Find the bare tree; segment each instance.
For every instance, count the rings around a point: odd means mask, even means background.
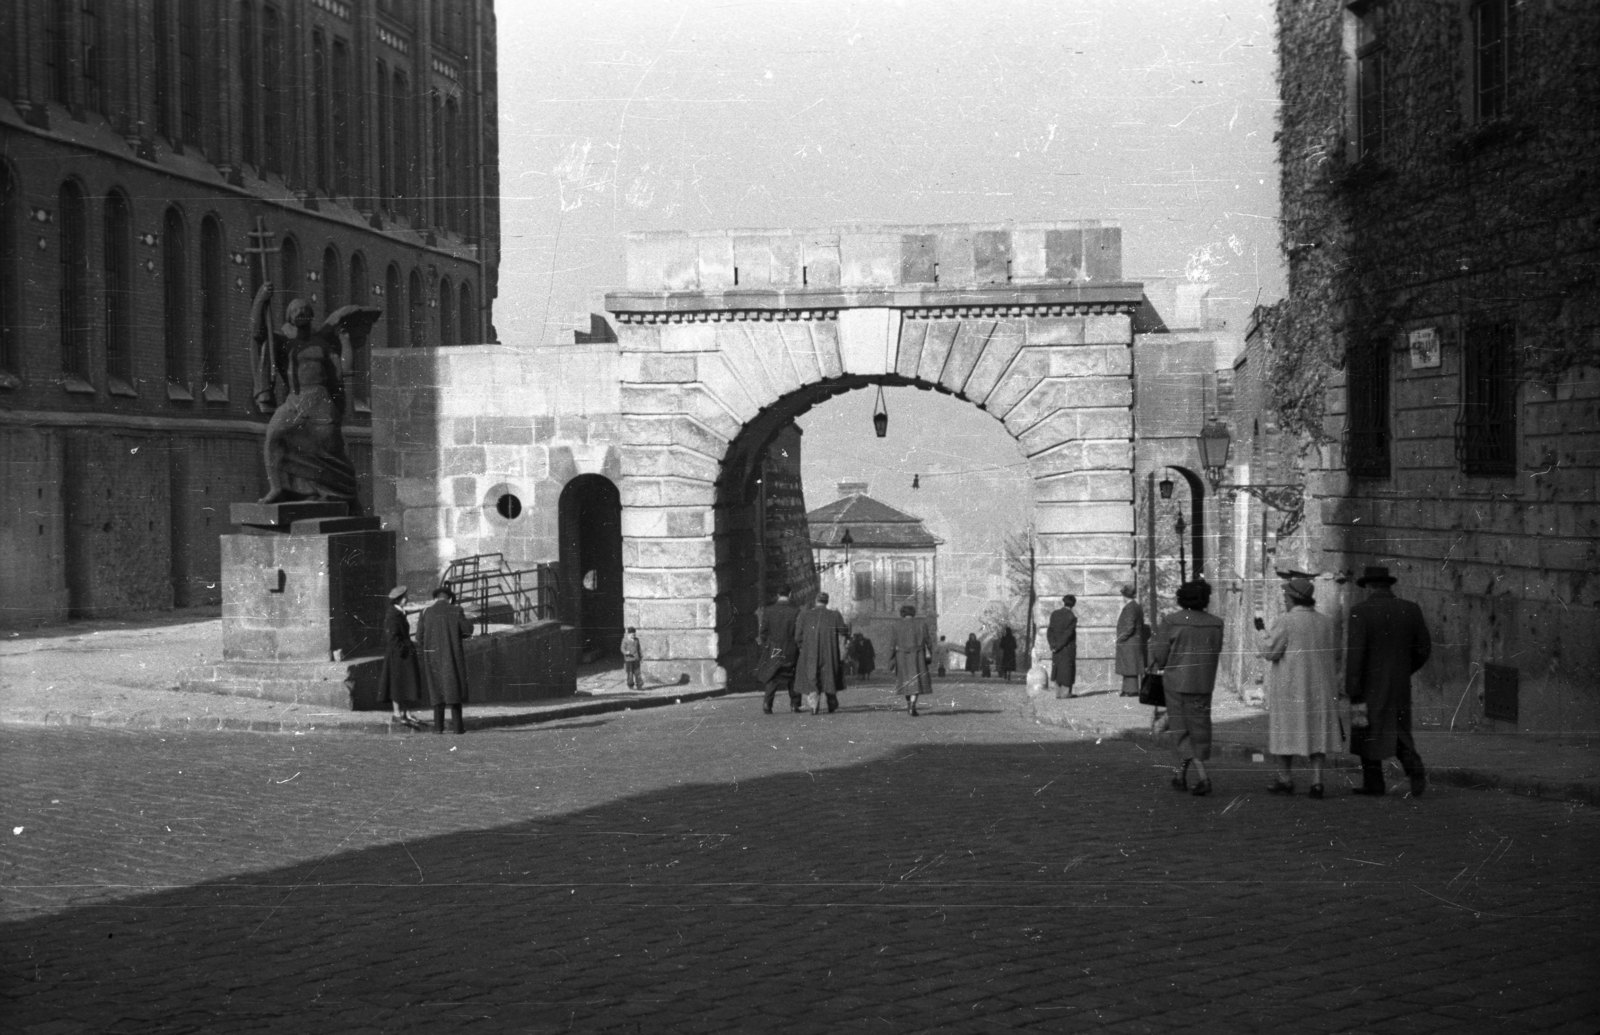
[[[1031,520],[1020,530],[1007,536],[1002,547],[1005,574],[1014,602],[1025,603],[1024,642],[1031,663],[1036,632],[1035,613],[1039,589],[1039,570],[1038,543],[1035,525]]]

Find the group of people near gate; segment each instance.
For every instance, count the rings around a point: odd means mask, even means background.
[[[980,639],[977,633],[969,633],[962,650],[964,671],[968,674],[988,678],[992,671],[1007,683],[1017,668],[1017,639],[1010,626],[1002,626],[998,635],[985,639]]]
[[[1425,792],[1427,775],[1412,734],[1410,679],[1430,657],[1431,640],[1420,606],[1394,595],[1395,577],[1384,567],[1373,566],[1355,581],[1368,595],[1349,610],[1344,644],[1340,643],[1335,618],[1318,611],[1311,577],[1289,572],[1283,586],[1285,610],[1268,628],[1258,617],[1262,657],[1272,665],[1267,681],[1268,749],[1278,769],[1267,791],[1290,796],[1296,791],[1292,768],[1296,756],[1306,758],[1310,768],[1309,797],[1324,798],[1323,774],[1327,756],[1345,744],[1361,763],[1362,783],[1353,793],[1375,796],[1386,794],[1383,761],[1397,757],[1416,796]],[[1171,781],[1174,789],[1198,796],[1210,795],[1211,714],[1212,696],[1223,643],[1223,619],[1209,613],[1210,585],[1198,579],[1180,586],[1176,595],[1178,610],[1164,616],[1145,649],[1143,612],[1130,585],[1122,588],[1127,601],[1119,618],[1116,672],[1123,677],[1122,694],[1164,705],[1168,731],[1174,735],[1179,765]],[[1349,701],[1350,729],[1345,731],[1338,701],[1341,695]],[[1197,782],[1188,784],[1192,768]]]
[[[857,671],[869,675],[876,665],[875,650],[864,636],[852,635],[841,613],[830,607],[829,593],[817,593],[810,607],[798,609],[791,600],[791,587],[780,585],[776,601],[760,611],[757,641],[760,653],[755,675],[763,685],[763,711],[771,715],[778,692],[785,691],[791,711],[800,712],[805,706],[818,715],[825,699],[828,713],[838,710],[838,694],[845,686],[846,658],[850,659]],[[892,626],[887,666],[894,678],[893,692],[903,698],[908,715],[918,716],[917,698],[932,691],[932,670],[935,647],[928,624],[917,620],[915,607],[908,604],[900,607],[900,619]]]

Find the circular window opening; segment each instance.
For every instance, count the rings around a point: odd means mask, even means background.
[[[520,500],[515,494],[506,493],[499,496],[495,505],[496,512],[503,518],[510,520],[518,518],[522,511],[522,505]]]

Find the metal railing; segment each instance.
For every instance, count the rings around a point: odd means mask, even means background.
[[[462,609],[476,614],[481,632],[487,633],[490,623],[520,626],[556,617],[558,596],[556,564],[541,564],[529,569],[511,569],[500,552],[473,555],[452,561],[441,576],[439,585],[450,587]]]

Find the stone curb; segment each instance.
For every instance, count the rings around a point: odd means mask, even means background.
[[[335,718],[315,721],[281,721],[222,717],[150,716],[142,714],[110,713],[88,715],[45,711],[0,718],[0,726],[19,728],[107,728],[170,732],[221,732],[405,734],[426,733],[385,721],[356,721]],[[472,716],[466,713],[469,731],[527,725],[614,712],[667,706],[728,695],[732,692],[724,687],[640,698],[590,699],[514,714]]]
[[[1469,766],[1430,766],[1427,771],[1429,781],[1463,788],[1500,790],[1526,796],[1600,805],[1600,788],[1586,783],[1542,780],[1534,777],[1514,776]],[[1238,744],[1219,744],[1214,747],[1224,757],[1234,757],[1253,764],[1255,755],[1267,756],[1264,747]],[[1150,746],[1171,747],[1158,735],[1144,730],[1124,729],[1113,735],[1132,742]],[[1325,764],[1329,769],[1359,772],[1360,765],[1352,756],[1338,755]]]

